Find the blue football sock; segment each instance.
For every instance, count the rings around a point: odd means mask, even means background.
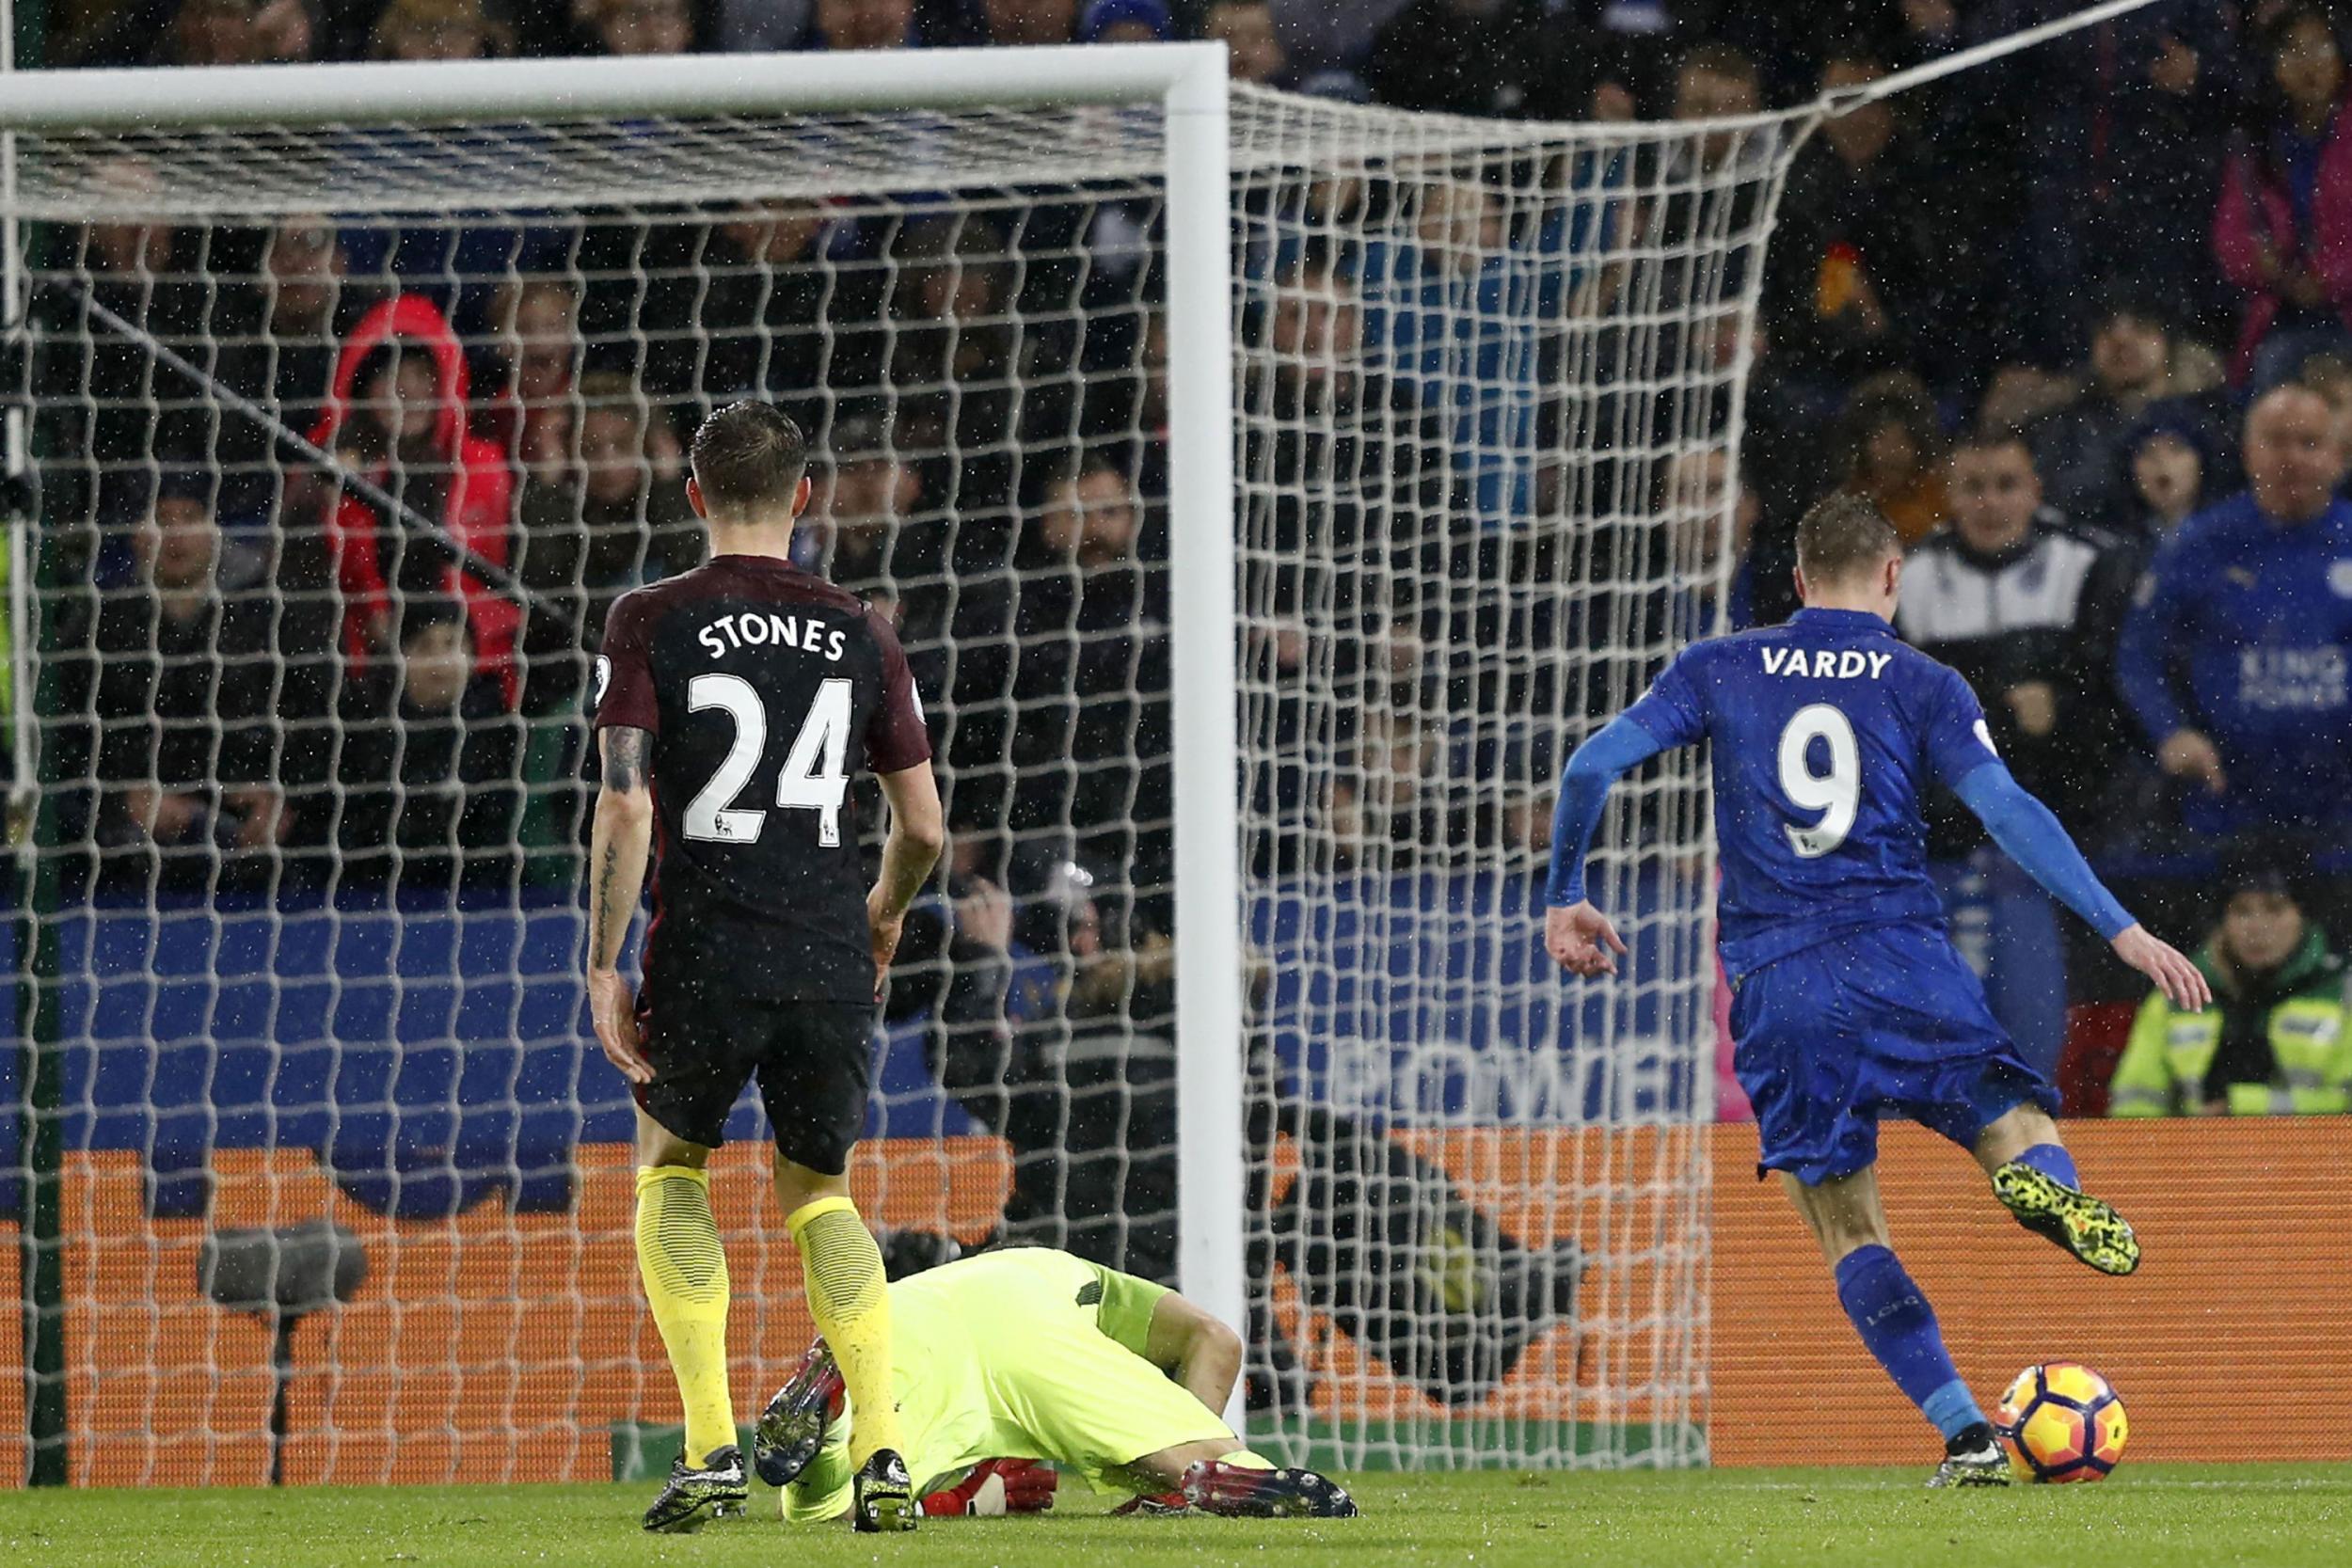
[[[2081,1184],[2073,1157],[2062,1146],[2053,1143],[2043,1143],[2029,1147],[2016,1157],[2015,1163],[2025,1164],[2072,1188],[2080,1190]]]
[[[1849,1254],[1835,1268],[1839,1298],[1866,1345],[1898,1385],[1947,1440],[1984,1418],[1945,1347],[1933,1311],[1893,1253],[1883,1246],[1869,1245]]]

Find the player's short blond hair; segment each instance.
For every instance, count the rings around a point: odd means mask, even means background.
[[[1802,517],[1797,530],[1797,557],[1799,568],[1808,579],[1818,582],[1842,581],[1873,568],[1900,550],[1899,536],[1875,504],[1861,495],[1841,490],[1817,503]]]

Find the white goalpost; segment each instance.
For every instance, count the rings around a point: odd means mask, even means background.
[[[12,404],[38,503],[11,542],[18,792],[35,804],[14,971],[27,1032],[0,1170],[18,1233],[25,1473],[91,1484],[568,1479],[658,1469],[677,1406],[629,1259],[628,1097],[584,1027],[578,855],[595,784],[580,707],[601,616],[618,593],[700,559],[679,496],[681,441],[710,407],[758,395],[790,408],[818,452],[803,562],[889,608],[928,706],[955,848],[891,978],[857,1196],[902,1267],[983,1244],[1055,1244],[1175,1284],[1247,1334],[1250,1437],[1327,1466],[1704,1463],[1714,987],[1708,785],[1694,756],[1666,759],[1619,792],[1597,881],[1635,951],[1607,994],[1565,987],[1535,942],[1552,783],[1567,751],[1690,640],[1723,627],[1750,336],[1779,185],[1818,109],[1698,124],[1543,125],[1416,116],[1228,86],[1221,47],[1200,45],[15,74],[0,77]],[[712,1189],[736,1285],[729,1337],[738,1406],[755,1411],[808,1338],[793,1253],[763,1209],[756,1099],[739,1105]]]
[[[1728,127],[1720,162],[1686,128],[1539,129],[1410,116],[1226,89],[1220,51],[1193,48],[17,76],[0,97],[32,259],[25,386],[42,488],[39,700],[23,710],[44,785],[40,882],[68,917],[27,966],[43,1019],[21,1154],[27,1243],[63,1301],[35,1302],[80,1480],[472,1474],[419,1431],[486,1429],[461,1465],[573,1473],[657,1441],[668,1398],[612,1230],[619,1095],[566,1012],[577,816],[577,640],[618,584],[675,568],[675,436],[700,408],[744,390],[786,396],[829,452],[819,563],[893,599],[935,714],[958,839],[979,847],[939,903],[940,939],[895,977],[893,1030],[861,1176],[868,1212],[894,1233],[1058,1243],[1176,1282],[1252,1337],[1253,1433],[1348,1462],[1687,1463],[1703,1441],[1704,890],[1667,863],[1704,850],[1698,776],[1685,767],[1641,791],[1655,839],[1625,869],[1651,977],[1573,1025],[1521,952],[1533,801],[1586,716],[1626,697],[1704,610],[1669,599],[1712,569],[1682,551],[1727,503],[1666,470],[1736,440],[1739,343],[1786,139],[1773,119]],[[349,1300],[242,1305],[188,1254],[332,1227],[366,1262]],[[469,384],[462,442],[356,446],[384,331]],[[738,1374],[754,1386],[796,1348],[803,1315],[746,1192],[721,1213],[737,1268]],[[443,598],[469,626],[478,663],[453,728],[421,708],[405,636]],[[169,621],[167,536],[215,539],[210,650]],[[1003,884],[1024,936],[975,950],[972,885]],[[211,659],[190,763],[184,673]],[[124,1440],[130,1392],[165,1411],[158,1432]],[[148,1344],[126,1385],[99,1346]],[[206,825],[172,839],[156,800]]]

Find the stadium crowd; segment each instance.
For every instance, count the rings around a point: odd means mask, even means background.
[[[958,859],[928,952],[950,957],[943,1062],[993,1126],[1067,1134],[1071,1109],[1022,1101],[1023,1025],[1053,1020],[1060,1096],[1093,1022],[1164,1033],[1168,1012],[1168,713],[1165,328],[1131,206],[1067,201],[887,220],[801,202],[716,220],[582,226],[544,252],[528,232],[358,226],[313,214],[250,231],[122,220],[87,228],[67,290],[46,295],[44,516],[91,594],[62,600],[59,676],[53,777],[77,781],[91,879],[132,889],[567,884],[581,816],[580,705],[604,611],[629,586],[694,563],[701,541],[680,496],[681,439],[715,400],[765,394],[808,415],[825,459],[803,538],[806,563],[888,603],[945,726]],[[1837,486],[1870,496],[1914,546],[1898,629],[1970,677],[2004,754],[2161,929],[2196,938],[2229,1005],[2201,1045],[2153,1013],[2108,1028],[2117,1110],[2345,1109],[2352,1063],[2305,1050],[2312,1029],[2351,1037],[2329,932],[2352,905],[2352,127],[2344,8],[2268,0],[2176,0],[1832,119],[1795,156],[1771,247],[1752,354],[1729,623],[1785,615],[1796,515]],[[113,67],[1223,39],[1239,77],[1329,97],[1466,115],[1641,120],[1737,115],[1851,87],[2076,8],[2073,0],[1836,0],[1792,8],[1693,0],[92,0],[53,8],[52,63]],[[1989,949],[2002,1017],[2041,1062],[2098,1037],[2079,1004],[2132,1005],[2120,977],[1948,801],[1930,845],[1963,933]],[[1277,475],[1375,467],[1343,416],[1414,404],[1422,441],[1489,439],[1406,376],[1311,385],[1293,375],[1242,393],[1277,415],[1248,464]],[[1255,327],[1306,364],[1360,321],[1381,254],[1311,246],[1272,262],[1293,287]],[[114,319],[169,345],[211,344],[202,372],[333,456],[345,483],[168,380]],[[1534,504],[1518,480],[1481,472],[1450,504],[1470,539],[1421,559],[1438,576]],[[1731,479],[1722,450],[1678,458],[1656,500],[1703,515]],[[1422,831],[1410,799],[1334,800],[1347,839]],[[1429,736],[1362,735],[1392,775]],[[2105,1102],[2106,1067],[2068,1085],[2078,1107]],[[1275,634],[1248,656],[1290,671],[1299,652]],[[1437,220],[1507,232],[1492,207]],[[1540,810],[1504,826],[1539,853]]]

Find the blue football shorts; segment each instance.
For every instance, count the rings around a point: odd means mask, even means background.
[[[1760,1139],[1758,1172],[1785,1170],[1810,1186],[1853,1174],[1875,1163],[1880,1117],[1892,1115],[1916,1122],[1970,1149],[1989,1124],[2020,1104],[2033,1103],[2055,1115],[2059,1100],[2052,1085],[2025,1061],[1989,1009],[1981,984],[1938,927],[1899,924],[1850,932],[1773,961],[1739,981],[1731,1008],[1736,1074],[1755,1108]]]

